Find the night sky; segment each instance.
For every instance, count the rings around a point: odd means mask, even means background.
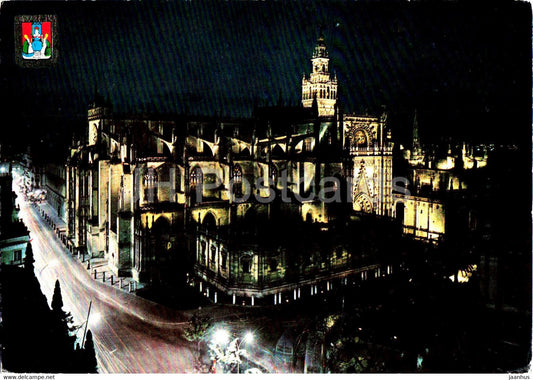
[[[116,112],[178,113],[249,117],[254,104],[276,104],[280,95],[286,104],[299,104],[302,74],[310,71],[310,56],[319,33],[322,28],[331,58],[330,68],[337,73],[340,86],[339,96],[346,112],[375,112],[383,103],[389,110],[393,133],[400,141],[408,139],[414,111],[418,110],[421,135],[428,140],[440,136],[455,136],[481,141],[512,142],[531,140],[531,7],[525,2],[473,6],[447,2],[335,2],[331,1],[259,2],[235,1],[223,2],[86,2],[80,3],[4,2],[1,9],[2,97],[2,114],[11,127],[9,134],[2,128],[2,141],[15,144],[16,136],[30,136],[50,147],[59,147],[71,138],[72,132],[82,129],[87,107],[96,89],[111,101]],[[14,63],[14,14],[57,14],[59,62],[52,68],[39,69],[21,68]]]

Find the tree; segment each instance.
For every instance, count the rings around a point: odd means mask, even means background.
[[[202,368],[202,348],[201,344],[203,341],[211,324],[210,318],[207,316],[201,316],[198,314],[194,314],[189,322],[188,326],[184,329],[184,336],[188,341],[196,343],[195,364],[195,368],[200,372]]]
[[[51,306],[53,311],[59,314],[60,313],[64,311],[62,309],[63,305],[61,290],[59,280],[56,280],[54,290]]]
[[[34,266],[33,263],[35,262],[31,242],[29,242],[26,251],[24,262],[24,269],[32,274],[34,270]]]
[[[58,322],[61,324],[61,330],[64,335],[69,337],[70,333],[78,329],[78,326],[73,325],[74,321],[70,312],[63,311],[63,304],[61,290],[59,280],[56,280],[52,301],[51,306],[53,314],[58,318]]]
[[[88,373],[97,373],[97,363],[93,339],[91,330],[89,329],[87,332],[86,340],[85,342],[83,355],[84,359],[85,369]]]

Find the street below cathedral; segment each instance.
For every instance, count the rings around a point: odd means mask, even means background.
[[[90,302],[92,301],[88,327],[92,332],[94,337],[99,373],[192,373],[192,353],[189,347],[190,343],[182,337],[182,330],[188,318],[182,313],[178,312],[94,280],[80,262],[66,250],[59,239],[49,227],[39,213],[37,207],[23,200],[23,196],[19,194],[20,215],[30,232],[35,262],[35,273],[41,285],[42,291],[50,304],[56,279],[60,281],[65,311],[72,313],[76,327],[81,325],[77,332],[78,342],[82,340]]]

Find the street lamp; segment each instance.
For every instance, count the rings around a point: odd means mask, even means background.
[[[41,276],[42,272],[48,267],[54,267],[58,265],[60,263],[55,259],[51,261],[46,263],[40,270],[39,272],[39,276]]]
[[[254,338],[254,336],[252,332],[248,331],[247,333],[246,331],[245,337],[244,335],[243,341],[245,341],[249,343],[253,342]]]
[[[90,324],[94,327],[97,326],[102,318],[102,316],[100,313],[96,312],[91,313],[92,303],[92,299],[89,304],[88,312],[86,320],[80,325],[78,326],[76,331],[78,331],[81,327],[85,326],[83,336],[81,342],[81,347],[83,348],[85,344],[85,340],[89,324]]]
[[[240,364],[241,360],[240,358],[241,354],[246,354],[246,351],[240,348],[242,343],[252,343],[254,340],[254,336],[252,332],[246,332],[244,336],[235,338],[230,341],[231,333],[224,329],[217,329],[213,335],[213,344],[209,346],[215,352],[215,360],[218,359],[225,364],[237,363],[237,373],[240,373]]]
[[[221,346],[227,343],[228,343],[229,339],[230,339],[230,335],[228,331],[224,329],[218,329],[220,330],[216,330],[214,334],[213,339],[215,343]]]

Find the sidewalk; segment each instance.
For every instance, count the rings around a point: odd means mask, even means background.
[[[109,266],[106,258],[85,258],[86,254],[77,252],[71,241],[67,239],[66,232],[66,223],[60,218],[52,207],[47,202],[37,203],[30,202],[31,207],[35,208],[39,213],[43,219],[53,231],[66,248],[72,255],[76,255],[79,261],[91,275],[94,280],[99,280],[107,285],[126,292],[134,292],[138,289],[142,289],[142,285],[137,283],[130,277],[119,277],[113,274]]]

